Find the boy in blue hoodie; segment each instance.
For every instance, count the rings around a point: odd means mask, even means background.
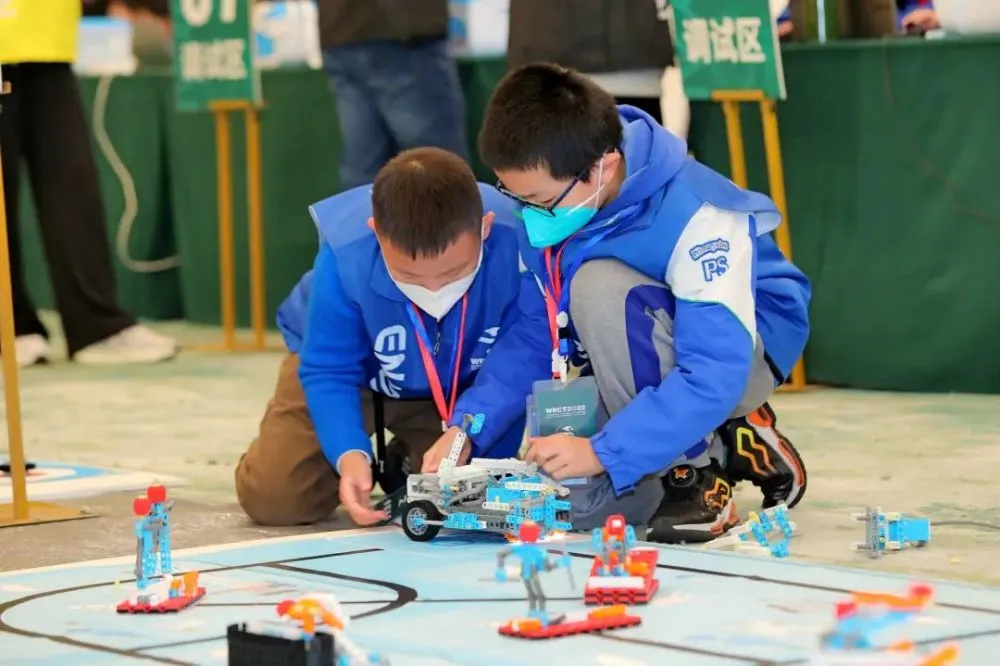
[[[406,481],[401,462],[408,457],[415,471],[428,448],[442,436],[443,424],[452,420],[456,398],[472,382],[495,342],[513,324],[521,279],[515,229],[520,227],[513,204],[490,186],[478,184],[467,163],[454,154],[434,147],[403,152],[384,166],[371,186],[356,187],[313,205],[310,210],[319,231],[320,247],[313,270],[305,275],[279,309],[277,319],[289,352],[282,364],[275,392],[261,423],[259,432],[235,471],[236,493],[243,509],[256,522],[269,525],[305,524],[328,518],[339,503],[359,525],[370,525],[387,517],[370,506],[373,477],[371,435],[388,427],[396,438],[379,453],[376,477],[388,493]],[[511,418],[505,432],[497,433],[493,452],[499,457],[515,455],[523,438],[523,419]]]
[[[781,253],[770,235],[781,219],[770,198],[738,188],[731,181],[688,157],[686,146],[639,109],[616,106],[612,97],[583,75],[555,65],[537,64],[512,71],[500,82],[489,103],[479,140],[481,157],[499,176],[497,188],[520,206],[524,229],[520,239],[522,261],[536,279],[520,297],[521,318],[493,351],[477,382],[459,401],[462,412],[483,413],[500,433],[511,418],[495,398],[501,394],[511,408],[524,403],[536,380],[553,377],[565,380],[570,362],[592,375],[608,419],[589,439],[564,432],[531,440],[526,456],[558,479],[587,479],[573,490],[574,527],[584,529],[598,525],[609,512],[622,512],[632,524],[650,524],[650,539],[663,542],[710,541],[737,522],[730,484],[747,479],[763,490],[765,506],[798,503],[806,488],[805,470],[797,452],[775,427],[775,415],[766,402],[801,357],[808,334],[809,281]],[[482,453],[492,445],[486,433],[475,442]]]

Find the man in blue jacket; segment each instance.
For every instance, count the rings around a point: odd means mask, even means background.
[[[798,503],[806,488],[805,471],[797,451],[775,428],[775,415],[766,402],[803,353],[808,333],[809,282],[781,253],[770,235],[781,219],[770,198],[738,188],[731,181],[688,157],[686,145],[632,106],[616,107],[613,98],[583,75],[555,65],[537,64],[513,70],[500,82],[489,103],[479,139],[481,158],[499,175],[498,189],[519,204],[524,225],[520,257],[537,281],[520,296],[521,317],[496,346],[473,388],[464,394],[463,411],[484,413],[499,433],[510,423],[510,409],[525,402],[536,380],[551,376],[565,380],[570,361],[592,374],[608,419],[591,438],[563,433],[532,439],[525,459],[536,461],[557,479],[586,480],[573,490],[574,527],[585,529],[601,523],[608,512],[624,513],[632,524],[651,524],[650,539],[666,542],[709,541],[737,522],[730,484],[747,479],[762,489],[765,506]],[[481,436],[476,445],[488,451],[491,442]]]
[[[408,457],[416,471],[425,452],[442,436],[443,424],[462,419],[455,411],[457,396],[471,384],[495,342],[512,325],[522,278],[518,260],[515,206],[492,187],[478,184],[468,165],[459,156],[433,147],[403,152],[383,167],[372,185],[354,188],[313,205],[310,210],[320,233],[320,248],[312,271],[305,275],[278,311],[278,322],[289,351],[281,367],[275,391],[257,435],[235,471],[236,491],[243,510],[256,522],[269,525],[305,524],[328,518],[339,502],[358,525],[370,525],[387,517],[371,508],[370,494],[373,487],[371,434],[386,427],[395,435],[396,462]],[[510,418],[505,432],[496,433],[492,452],[499,457],[515,455],[523,438],[523,419]],[[399,469],[385,470],[379,483],[389,492],[404,480]],[[392,464],[390,454],[378,463]],[[441,457],[444,444],[431,456]]]

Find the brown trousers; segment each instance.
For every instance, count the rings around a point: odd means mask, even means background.
[[[283,361],[279,370],[277,384],[260,425],[259,433],[239,462],[235,472],[235,487],[239,503],[250,518],[261,525],[280,526],[308,524],[329,518],[339,503],[337,473],[320,449],[298,374],[299,356],[291,353]],[[384,400],[385,428],[390,430],[400,445],[405,446],[412,469],[420,469],[423,454],[441,435],[441,420],[431,400]],[[369,433],[375,432],[373,394],[367,390],[361,390],[364,424]]]

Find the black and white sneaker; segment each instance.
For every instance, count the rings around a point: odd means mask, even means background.
[[[727,463],[725,472],[731,482],[749,481],[759,488],[763,495],[762,508],[767,509],[783,503],[789,508],[794,507],[804,496],[807,484],[806,469],[799,453],[789,440],[776,428],[776,416],[769,404],[765,404],[745,417],[727,421],[718,431],[727,450]]]
[[[662,478],[665,495],[651,521],[647,539],[652,542],[673,544],[686,543],[705,543],[718,537],[739,523],[731,484],[715,466],[696,468],[687,464],[670,469]]]

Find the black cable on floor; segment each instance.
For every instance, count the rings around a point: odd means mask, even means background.
[[[935,527],[940,526],[960,526],[977,527],[987,529],[1000,531],[1000,525],[981,521],[969,520],[947,520],[943,521],[931,521],[931,526]]]

